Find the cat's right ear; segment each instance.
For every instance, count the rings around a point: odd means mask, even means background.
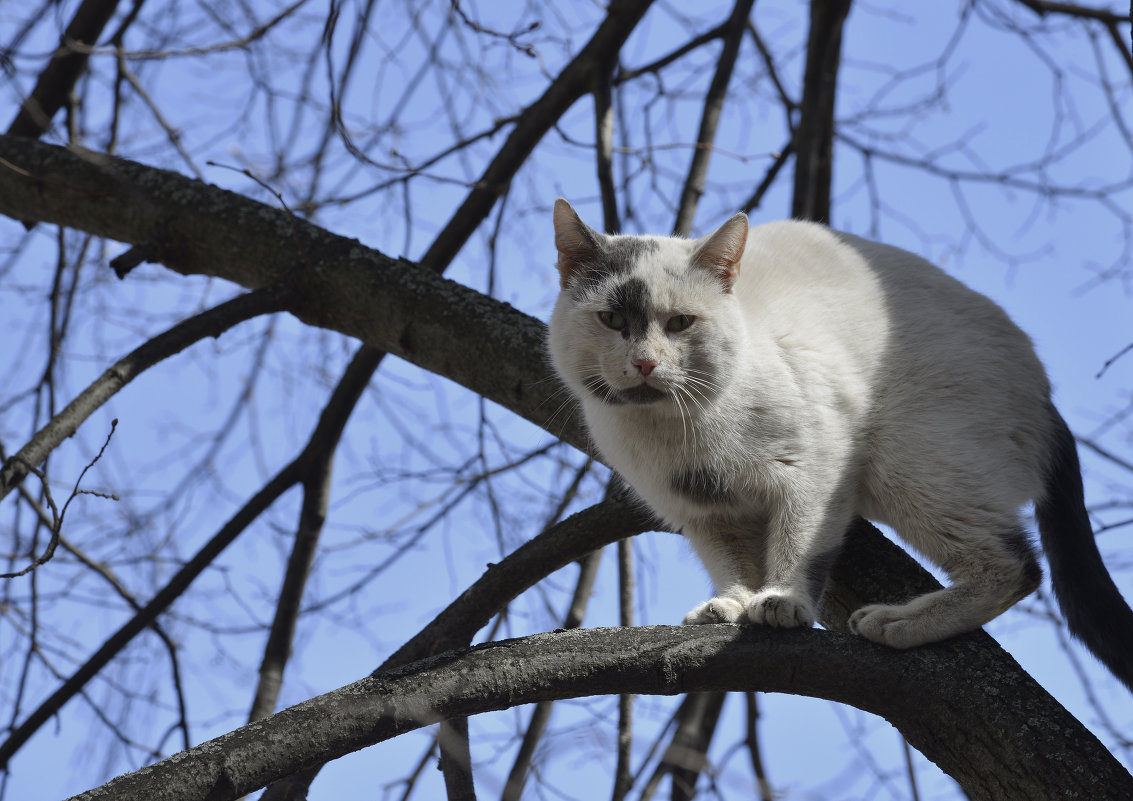
[[[601,252],[600,235],[584,223],[567,201],[561,197],[555,200],[553,211],[553,219],[555,235],[555,245],[558,252],[558,267],[561,288],[566,289],[573,279],[580,275],[597,261]]]
[[[741,212],[734,215],[711,234],[705,237],[693,256],[694,266],[709,270],[723,282],[725,291],[730,292],[740,270],[740,262],[745,248],[749,225],[747,216]]]

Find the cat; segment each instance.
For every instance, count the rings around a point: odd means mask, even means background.
[[[737,214],[702,239],[600,234],[586,225],[562,197],[552,210],[561,288],[549,325],[548,348],[553,367],[581,409],[596,450],[660,519],[687,538],[708,572],[717,594],[688,612],[684,624],[752,622],[781,628],[813,625],[828,574],[855,515],[887,525],[948,575],[949,586],[896,605],[870,604],[851,614],[850,629],[870,640],[903,650],[980,628],[1037,588],[1043,575],[1020,512],[1032,500],[1054,588],[1071,629],[1127,687],[1133,690],[1133,614],[1103,566],[1088,519],[1074,437],[1052,403],[1050,383],[1030,341],[998,305],[912,253],[803,221],[776,221],[750,228],[746,215]]]

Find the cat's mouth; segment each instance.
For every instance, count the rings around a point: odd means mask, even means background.
[[[610,405],[623,405],[627,404],[644,405],[655,403],[668,397],[668,393],[649,384],[643,383],[627,388],[616,388],[599,376],[590,376],[584,383],[588,390],[600,400]]]
[[[628,389],[614,390],[625,403],[641,404],[641,405],[654,403],[667,397],[667,393],[648,384],[644,383]]]

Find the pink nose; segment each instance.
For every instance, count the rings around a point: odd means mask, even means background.
[[[656,361],[643,358],[635,358],[630,361],[639,371],[644,376],[648,376],[658,364]]]

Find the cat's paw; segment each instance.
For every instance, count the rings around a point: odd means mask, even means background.
[[[684,617],[682,624],[687,625],[722,623],[736,623],[743,621],[744,609],[743,604],[732,598],[725,596],[718,596],[698,605]]]
[[[757,624],[783,628],[810,627],[816,619],[816,611],[813,603],[806,595],[784,590],[770,589],[756,593],[747,606],[747,616],[750,621]]]
[[[851,631],[872,641],[896,649],[907,649],[924,643],[927,639],[918,622],[918,616],[910,614],[909,610],[901,606],[873,604],[862,607],[851,615],[848,622]]]

